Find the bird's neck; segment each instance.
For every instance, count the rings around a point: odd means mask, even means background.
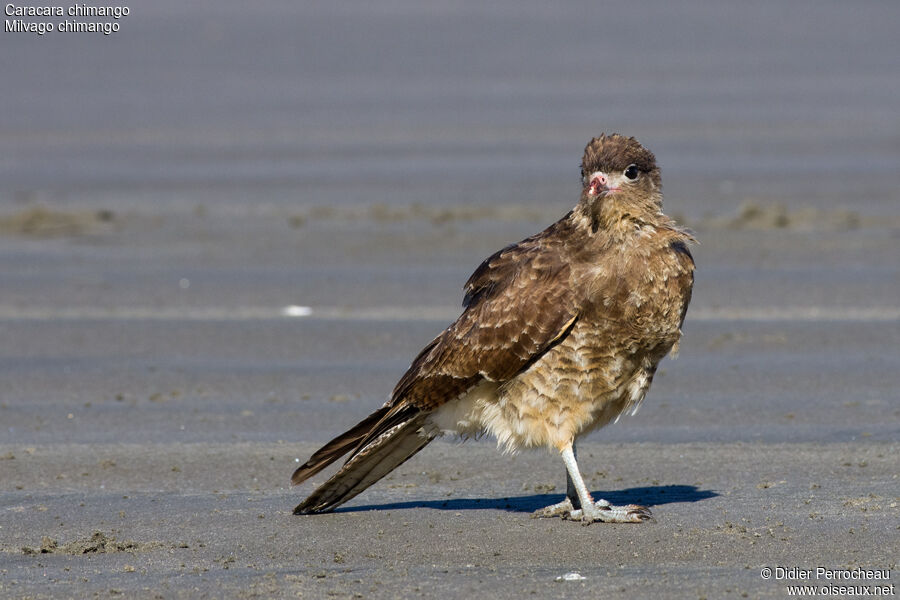
[[[672,224],[671,220],[660,211],[658,203],[636,204],[607,201],[600,202],[580,202],[570,214],[569,217],[575,227],[590,236],[604,238],[613,243],[619,243],[634,236],[637,231],[644,227],[667,227]]]

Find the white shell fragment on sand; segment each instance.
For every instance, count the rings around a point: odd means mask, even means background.
[[[584,580],[587,578],[576,572],[569,572],[562,576],[556,577],[554,581],[577,581]]]

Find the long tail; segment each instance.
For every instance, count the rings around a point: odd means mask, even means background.
[[[354,448],[353,453],[341,469],[293,510],[295,514],[304,514],[329,511],[357,495],[415,454],[431,441],[435,436],[421,431],[427,416],[414,408],[383,407],[343,434],[335,438],[318,451],[303,465],[296,470],[292,477],[292,483],[296,485],[306,480]]]

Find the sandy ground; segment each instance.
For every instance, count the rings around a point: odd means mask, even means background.
[[[3,428],[0,446],[0,591],[4,597],[161,596],[433,597],[466,597],[480,589],[500,597],[543,596],[784,597],[787,582],[761,579],[762,567],[894,568],[900,547],[898,465],[900,367],[896,263],[872,267],[892,280],[854,272],[865,256],[888,256],[897,246],[896,231],[874,227],[829,233],[827,245],[814,234],[783,229],[700,228],[700,279],[680,358],[666,361],[641,412],[588,438],[579,455],[591,489],[611,501],[651,505],[656,520],[642,525],[591,525],[530,518],[530,512],[560,499],[565,484],[562,462],[544,451],[503,457],[490,442],[439,441],[335,514],[300,518],[289,512],[311,485],[291,490],[287,484],[297,460],[380,404],[415,352],[454,316],[458,285],[491,240],[476,241],[484,229],[513,234],[539,225],[488,218],[449,223],[415,219],[398,225],[432,242],[411,260],[392,234],[396,221],[333,219],[292,225],[288,217],[219,218],[208,213],[187,218],[157,214],[149,230],[143,217],[118,217],[91,233],[38,238],[30,234],[5,234],[0,245],[45,265],[36,273],[8,264],[3,277],[21,282],[9,294],[36,294],[52,302],[6,304],[2,313],[4,394],[0,406]],[[340,309],[312,301],[310,316],[286,317],[280,308],[303,303],[306,278],[334,294],[354,294]],[[792,288],[778,279],[806,274],[806,293],[816,290],[833,301],[815,306],[790,303]],[[784,270],[777,275],[758,267],[776,247]],[[294,256],[313,256],[326,237],[329,257],[290,266]],[[441,262],[443,251],[460,246],[473,256]],[[130,251],[146,245],[165,257],[153,261]],[[765,291],[743,281],[750,275],[766,281]],[[816,266],[803,257],[815,249],[823,262]],[[584,580],[556,581],[574,571]]]
[[[2,94],[0,129],[0,598],[436,597],[783,598],[791,585],[896,585],[900,538],[900,169],[898,4],[820,2],[713,7],[706,2],[582,5],[550,10],[536,3],[358,6],[276,3],[251,11],[239,2],[160,2],[135,7],[114,36],[0,34]],[[697,281],[679,359],[665,361],[640,412],[585,439],[578,455],[591,491],[613,502],[647,504],[656,520],[636,526],[531,519],[530,512],[561,499],[565,483],[562,461],[544,451],[504,457],[490,442],[438,441],[334,514],[298,517],[290,510],[326,473],[295,490],[287,482],[298,461],[382,403],[417,351],[458,314],[462,285],[481,258],[557,220],[578,197],[578,156],[587,139],[605,128],[635,134],[657,153],[665,181],[666,209],[697,231]],[[816,569],[888,569],[890,580],[837,581],[815,576]],[[778,568],[814,569],[810,576],[777,579]],[[631,27],[609,25],[640,10]]]

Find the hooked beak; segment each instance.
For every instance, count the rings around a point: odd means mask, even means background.
[[[611,191],[613,188],[609,188],[609,179],[607,175],[599,170],[590,175],[587,192],[588,196],[597,196],[602,193]]]
[[[620,191],[618,187],[612,185],[607,174],[602,171],[594,171],[588,180],[587,195],[593,197],[602,194],[607,194]]]

